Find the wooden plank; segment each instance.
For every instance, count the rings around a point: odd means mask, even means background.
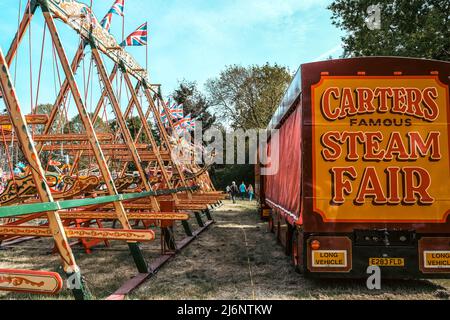
[[[189,220],[189,214],[185,213],[181,213],[169,212],[165,213],[163,212],[159,213],[127,213],[128,220],[176,220],[178,221]],[[117,216],[112,212],[99,212],[93,211],[91,212],[60,212],[61,219],[94,219],[113,220],[117,220]]]
[[[178,210],[204,210],[208,209],[208,206],[203,204],[182,204],[178,205],[175,205],[175,209]],[[127,203],[125,204],[124,205],[125,209],[130,210],[142,210],[140,211],[148,210],[152,210],[152,206],[149,204],[141,204]],[[104,208],[112,209],[112,205],[106,205]]]
[[[204,210],[208,209],[208,205],[198,204],[179,204],[175,205],[176,210],[191,210],[193,211]]]
[[[25,118],[28,125],[43,125],[48,123],[49,119],[50,118],[46,115],[26,115]],[[0,125],[11,125],[11,121],[9,116],[4,115],[0,115]]]
[[[109,229],[79,228],[64,228],[67,238],[88,239],[123,240],[133,242],[147,242],[155,239],[155,235],[153,231],[149,230],[125,230]],[[50,229],[46,227],[13,226],[0,226],[0,235],[34,236],[37,237],[52,237],[52,233]]]
[[[71,200],[53,202],[37,203],[12,206],[0,207],[0,218],[16,217],[30,214],[69,209],[73,209],[77,208],[97,205],[108,204],[119,201],[131,201],[153,196],[170,195],[168,194],[186,191],[185,187],[169,190],[159,190],[139,193],[121,194],[111,196],[107,196],[95,198],[91,198]],[[194,188],[188,188],[191,190],[196,190],[195,186]]]
[[[44,134],[40,135],[33,135],[33,141],[38,142],[69,142],[88,141],[88,136],[83,134],[49,134],[45,135]],[[99,141],[112,141],[115,137],[111,134],[98,134]],[[7,135],[5,137],[6,142],[11,142],[13,136]],[[55,150],[61,150],[61,145],[57,145],[59,146],[55,146]],[[14,141],[18,141],[16,137],[14,137]]]
[[[154,274],[151,273],[141,273],[131,279],[124,284],[123,284],[121,288],[112,295],[107,298],[106,300],[117,301],[124,300],[126,295],[130,293],[145,282],[146,281]],[[168,257],[165,259],[169,260],[171,256],[164,256],[162,257]]]
[[[132,157],[130,156],[129,152],[123,150],[117,149],[104,149],[104,155],[111,158],[110,160],[117,160],[125,162],[129,162],[132,161]],[[139,153],[142,161],[157,161],[157,155],[152,151],[143,150],[138,148],[140,151]],[[166,162],[171,161],[171,155],[167,152],[160,152],[161,159]],[[93,155],[92,150],[81,150],[84,151],[83,156],[88,157],[92,157]],[[64,149],[64,151],[69,153],[72,155],[76,155],[79,150],[70,150]],[[102,148],[103,150],[103,145]]]
[[[63,281],[59,274],[54,272],[24,270],[0,269],[0,290],[5,291],[34,294],[55,295],[61,291],[63,287]]]
[[[87,151],[92,150],[92,146],[88,144],[64,144],[63,148],[65,152],[76,151]],[[120,150],[126,150],[129,148],[125,145],[121,144],[104,144],[100,145],[99,143],[99,147],[103,150],[113,150],[111,151]],[[61,150],[61,146],[45,146],[41,149],[44,151],[56,151]],[[148,150],[149,146],[145,144],[140,144],[135,147],[139,150]]]

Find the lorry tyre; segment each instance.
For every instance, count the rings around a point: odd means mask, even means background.
[[[275,229],[275,234],[277,239],[277,243],[281,243],[281,238],[280,240],[281,233],[280,235],[281,231],[281,225],[279,220],[277,218],[277,223]]]
[[[273,217],[271,214],[268,220],[268,228],[271,233],[274,233],[275,232],[274,228],[274,224]]]
[[[302,274],[303,274],[303,268],[301,256],[302,256],[302,243],[299,242],[299,233],[296,229],[292,234],[291,249],[291,261],[294,268],[297,273]]]

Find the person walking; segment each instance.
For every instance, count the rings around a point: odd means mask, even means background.
[[[231,193],[231,188],[228,184],[226,188],[226,193],[227,193],[229,197],[230,195],[230,200],[232,196]]]
[[[231,195],[233,203],[236,204],[236,198],[239,193],[239,189],[236,183],[237,182],[232,182],[232,184],[230,188],[231,190]]]
[[[242,182],[242,185],[241,183],[239,190],[240,188],[240,190],[242,201],[244,201],[246,196],[247,188],[244,182]]]
[[[253,201],[254,193],[254,189],[252,185],[250,184],[248,188],[247,187],[247,191],[249,195],[249,200],[250,202]]]

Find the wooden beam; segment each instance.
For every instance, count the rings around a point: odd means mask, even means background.
[[[160,169],[165,183],[169,189],[174,189],[169,175],[164,165],[164,161],[159,152],[158,147],[154,138],[151,130],[148,124],[148,120],[145,116],[140,102],[134,89],[130,78],[127,72],[123,72],[126,85],[127,85],[130,92],[135,105],[138,112],[138,114],[147,137],[150,141],[153,150],[155,151],[156,161]],[[172,198],[177,201],[177,194],[171,194]]]
[[[41,135],[34,135],[32,139],[36,142],[43,142],[41,143],[50,142],[69,142],[88,141],[89,137],[83,134],[43,134]],[[112,141],[115,137],[111,134],[97,134],[99,141]],[[6,142],[10,142],[13,137],[8,134],[5,138]],[[61,150],[61,148],[65,149],[60,145],[54,150]],[[14,137],[14,141],[18,141],[16,137]]]
[[[40,201],[54,204],[54,200],[45,178],[45,173],[35,148],[24,116],[22,113],[15,89],[12,85],[12,79],[9,73],[8,64],[0,48],[0,85],[7,110],[21,146],[22,151],[27,161],[34,170],[31,171]],[[68,274],[76,276],[82,283],[80,269],[76,263],[61,221],[57,213],[58,208],[51,210],[46,210],[49,223],[49,230],[51,235],[54,239],[63,264],[64,271]],[[85,290],[82,284],[81,287],[74,290],[75,296],[82,299],[89,298],[89,294]]]
[[[23,17],[20,23],[19,28],[12,42],[6,57],[6,62],[8,66],[11,66],[12,61],[16,55],[19,46],[28,28],[35,13],[37,6],[36,1],[29,1],[25,9]]]
[[[28,125],[43,125],[48,123],[49,119],[50,118],[46,115],[26,115],[25,118]],[[9,117],[10,116],[6,116],[2,115],[1,117],[0,115],[0,125],[11,125],[11,121]]]
[[[111,173],[107,165],[94,129],[93,124],[89,118],[88,111],[85,106],[78,86],[75,80],[75,77],[70,65],[50,10],[48,0],[41,0],[40,5],[53,42],[63,70],[69,85],[70,90],[74,99],[73,99],[76,106],[87,135],[89,136],[89,141],[95,154],[96,159],[108,193],[112,196],[117,196],[118,192],[113,182]],[[139,272],[144,272],[148,271],[148,265],[137,243],[129,243],[129,247]],[[127,217],[123,205],[120,201],[114,203],[114,208],[123,229],[130,230],[132,229]]]
[[[82,239],[121,240],[129,242],[147,242],[152,241],[156,238],[154,232],[150,230],[135,230],[87,228],[64,228],[68,238]],[[52,233],[50,228],[44,227],[18,226],[0,226],[0,235],[13,235],[22,236],[45,237],[52,237]]]
[[[165,144],[166,147],[172,155],[172,149],[168,135],[160,116],[160,113],[157,108],[151,96],[151,94],[148,88],[144,88],[144,93],[149,104],[149,107],[154,115],[157,126],[158,127],[161,139]],[[183,172],[179,164],[172,158],[172,166],[174,167],[175,171],[179,176],[182,184],[186,188],[188,185]],[[163,103],[163,107],[167,115],[171,114],[169,110]],[[173,132],[176,132],[171,121],[169,121]]]
[[[115,203],[117,202],[126,201],[130,202],[145,198],[152,196],[162,196],[177,192],[184,192],[190,190],[195,190],[195,188],[177,188],[179,189],[167,190],[157,190],[148,192],[144,192],[106,196],[95,198],[91,198],[68,200],[63,201],[40,203],[25,204],[12,206],[0,207],[0,218],[18,217],[30,214],[69,209]]]
[[[140,158],[126,121],[122,113],[118,99],[116,96],[112,85],[108,78],[107,72],[102,59],[100,53],[96,47],[91,42],[92,55],[96,65],[100,77],[107,92],[109,100],[110,101],[116,117],[117,122],[120,128],[126,144],[131,155],[133,159],[134,164],[138,171],[146,191],[150,191],[153,189],[147,179],[147,175],[142,166]],[[150,197],[150,200],[157,211],[159,211],[159,205],[154,197]],[[132,89],[132,90],[134,94],[134,90]]]
[[[57,151],[62,149],[67,152],[74,151],[87,151],[91,150],[92,152],[92,145],[86,144],[64,144],[63,146],[59,145],[55,145],[45,146],[41,149],[44,151]],[[128,148],[126,145],[118,144],[117,145],[113,144],[100,144],[99,146],[103,152],[108,150],[110,151],[119,150],[127,150]],[[148,145],[140,144],[141,145],[137,145],[137,149],[142,150],[148,150],[149,146]],[[95,151],[93,154],[96,155]]]
[[[148,213],[142,212],[144,213],[127,213],[128,220],[178,220],[180,221],[189,219],[189,214],[185,213],[165,212],[158,212]],[[90,219],[117,220],[116,215],[112,212],[102,212],[92,211],[80,212],[74,211],[72,212],[61,212],[60,215],[61,219]]]

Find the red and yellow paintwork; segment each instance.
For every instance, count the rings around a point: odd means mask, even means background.
[[[450,211],[450,187],[441,181],[450,181],[449,135],[450,131],[448,86],[440,82],[436,75],[423,76],[376,76],[372,77],[362,76],[323,76],[318,84],[312,86],[313,156],[313,209],[322,216],[324,222],[376,222],[419,223],[444,223]],[[380,88],[413,88],[421,92],[432,87],[438,96],[434,99],[437,107],[434,119],[425,121],[413,115],[394,113],[392,109],[392,101],[387,101],[387,112],[367,112],[334,120],[327,119],[323,111],[323,102],[327,93],[334,89],[340,93],[345,88],[354,93],[361,88],[373,90]],[[336,136],[343,134],[350,140],[348,133],[360,133],[366,140],[368,132],[384,139],[375,140],[378,155],[374,161],[365,160],[365,152],[363,144],[358,142],[356,151],[359,159],[350,161],[346,144],[340,148],[340,153],[331,160],[325,160],[324,152],[333,153],[324,143],[324,139],[330,132]],[[393,169],[400,170],[407,168],[420,168],[431,181],[426,191],[428,201],[424,204],[422,199],[415,199],[410,203],[401,198],[412,186],[405,183],[399,172],[395,178],[396,195],[395,200],[388,198],[393,189],[388,190],[389,182],[385,171]],[[401,160],[395,159],[390,160],[380,154],[383,147],[389,145],[390,135],[395,134],[402,139],[405,149],[412,148],[408,136],[413,133],[424,141],[433,133],[439,138],[432,146],[433,150],[427,150],[425,155],[420,155],[414,150],[406,150]],[[335,168],[352,168],[357,174],[356,178],[346,176],[343,180],[353,188],[338,205],[333,199],[337,186],[332,173]],[[367,196],[363,202],[356,203],[357,194],[363,181],[364,172],[372,167],[376,183],[381,185],[371,195],[379,193],[375,200]],[[375,119],[390,123],[396,121],[402,126],[352,126],[350,122],[367,124]],[[340,111],[339,99],[331,98],[332,110],[336,113]],[[379,99],[374,99],[374,108],[378,111],[380,104]],[[407,153],[414,151],[416,158]],[[404,125],[409,118],[409,126]],[[427,111],[421,102],[420,107]],[[335,144],[334,140],[329,144]]]

